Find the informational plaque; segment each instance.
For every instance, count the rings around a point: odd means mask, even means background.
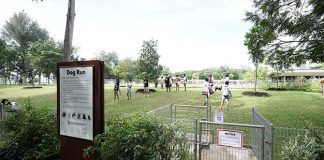
[[[230,130],[221,129],[217,129],[217,144],[223,146],[239,148],[242,148],[243,146],[243,133],[242,131]]]
[[[215,112],[214,116],[215,114],[214,118],[215,122],[220,123],[224,123],[224,112]]]
[[[89,140],[93,140],[93,67],[63,67],[59,68],[60,76],[60,123],[60,135],[72,137]]]
[[[77,160],[84,159],[84,149],[95,144],[93,140],[96,135],[104,133],[104,62],[97,60],[92,60],[88,61],[77,61],[61,62],[57,63],[57,122],[58,134],[60,145],[60,159],[65,160]],[[95,152],[89,156],[86,160],[94,160],[98,158]]]

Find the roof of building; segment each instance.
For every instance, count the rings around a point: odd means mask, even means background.
[[[324,69],[295,69],[291,70],[287,70],[281,73],[279,73],[279,77],[288,76],[324,76]],[[272,72],[272,74],[275,74],[275,72]]]

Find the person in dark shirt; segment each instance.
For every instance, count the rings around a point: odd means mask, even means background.
[[[114,93],[114,101],[118,101],[119,99],[119,94],[118,96],[119,92],[118,94],[119,90],[119,85],[118,87],[117,83],[115,83],[113,91]]]
[[[120,86],[120,80],[118,76],[115,81],[116,86],[117,84],[118,90],[119,95],[121,95]]]
[[[167,92],[171,92],[171,88],[172,84],[171,76],[167,75],[169,76],[166,76],[165,83],[166,90]]]
[[[145,76],[143,81],[144,85],[144,95],[145,97],[149,96],[149,81],[147,77],[148,76]]]

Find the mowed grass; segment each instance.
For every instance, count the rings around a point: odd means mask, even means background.
[[[250,111],[253,107],[276,126],[299,128],[305,127],[309,125],[320,126],[324,126],[324,97],[319,93],[287,91],[268,91],[271,97],[250,97],[244,96],[240,93],[247,90],[233,90],[233,97],[230,101],[230,110],[232,111],[245,112]],[[188,88],[186,92],[184,92],[182,87],[178,93],[174,89],[169,93],[157,87],[157,92],[151,93],[149,97],[144,97],[144,95],[140,93],[134,93],[138,88],[133,88],[132,99],[127,101],[126,88],[122,86],[120,99],[117,103],[113,101],[113,95],[112,86],[105,86],[105,113],[120,113],[124,114],[135,113],[144,113],[171,103],[177,104],[196,105],[203,105],[204,100],[204,96],[202,96],[200,88]],[[6,98],[11,101],[15,101],[22,105],[25,97],[31,97],[33,106],[45,107],[55,111],[57,106],[56,99],[56,86],[50,85],[49,86],[45,85],[40,89],[23,89],[23,86],[9,85],[0,85],[0,99]],[[210,104],[214,110],[220,105],[220,94],[218,90],[210,99]]]

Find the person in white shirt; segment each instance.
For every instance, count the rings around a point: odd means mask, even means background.
[[[131,78],[127,83],[127,96],[129,101],[131,98],[132,89],[131,89],[133,84]]]
[[[179,91],[180,83],[180,79],[179,75],[176,75],[175,83],[176,85],[176,91]]]
[[[229,106],[229,101],[231,93],[229,85],[229,81],[225,81],[225,85],[223,85],[221,91],[222,97],[221,104],[220,108],[222,109],[224,102],[225,101],[226,101],[226,105],[227,111]]]
[[[185,92],[186,90],[187,78],[185,73],[184,75],[183,80],[183,81]]]
[[[161,89],[163,89],[165,81],[163,77],[162,76],[160,80],[159,80],[161,87]]]
[[[208,100],[210,96],[209,87],[210,89],[210,83],[208,82],[208,78],[205,78],[205,81],[203,87],[202,95],[205,95],[206,96],[205,99],[204,105],[207,106],[208,106]]]

